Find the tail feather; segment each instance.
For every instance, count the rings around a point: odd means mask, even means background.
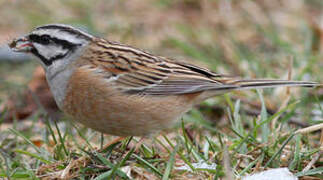
[[[307,87],[311,88],[319,86],[323,86],[323,84],[318,83],[314,82],[300,81],[280,80],[262,79],[247,80],[233,79],[227,79],[224,81],[217,81],[221,83],[216,85],[205,87],[203,87],[203,89],[204,93],[198,98],[196,102],[199,102],[206,99],[217,95],[236,90],[261,89],[264,88],[285,87]]]
[[[254,80],[239,80],[232,82],[228,83],[228,85],[233,85],[236,87],[233,89],[255,89],[264,88],[283,87],[307,87],[312,88],[318,86],[319,86],[323,85],[315,82],[301,81],[280,80],[260,79],[256,79]]]

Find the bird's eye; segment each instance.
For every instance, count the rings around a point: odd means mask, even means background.
[[[51,39],[49,35],[44,35],[38,36],[40,35],[31,34],[29,37],[29,39],[33,41],[44,45],[48,45],[51,41]]]
[[[49,35],[44,35],[40,36],[40,39],[39,39],[41,43],[45,45],[50,43],[50,39]]]

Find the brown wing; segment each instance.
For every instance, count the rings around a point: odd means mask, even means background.
[[[162,57],[155,56],[140,50],[118,44],[108,44],[104,42],[102,43],[98,43],[100,49],[100,55],[98,55],[98,61],[92,61],[99,69],[103,69],[99,73],[106,73],[107,80],[113,82],[115,87],[127,93],[132,93],[156,95],[160,95],[181,94],[198,92],[218,88],[228,88],[236,85],[226,85],[215,79],[221,79],[222,76],[200,67],[185,63],[173,61]]]

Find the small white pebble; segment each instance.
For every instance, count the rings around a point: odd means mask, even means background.
[[[278,168],[276,169],[272,169],[261,172],[246,176],[243,177],[242,180],[297,180],[298,178],[291,173],[288,169],[289,168]]]

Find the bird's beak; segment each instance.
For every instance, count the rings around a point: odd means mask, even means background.
[[[34,46],[33,45],[27,37],[21,37],[23,38],[14,39],[10,44],[9,42],[9,46],[13,51],[18,52],[30,52],[33,48]]]

